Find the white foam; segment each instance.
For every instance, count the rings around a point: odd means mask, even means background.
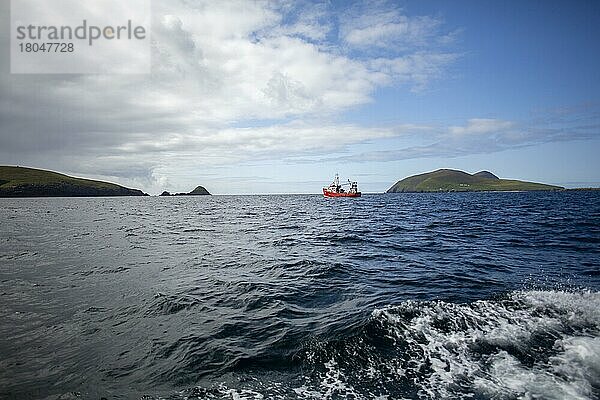
[[[255,391],[247,389],[235,390],[236,389],[231,389],[226,392],[230,395],[233,400],[262,400],[264,399],[264,395]]]
[[[600,293],[594,292],[575,293],[532,291],[514,293],[506,301],[480,301],[470,304],[457,304],[441,302],[408,302],[402,305],[374,311],[373,317],[387,320],[395,337],[423,356],[413,368],[416,372],[426,364],[433,372],[419,383],[423,396],[437,398],[451,397],[457,394],[453,389],[458,381],[471,382],[472,393],[494,398],[514,397],[525,398],[587,399],[594,397],[593,386],[597,388],[600,378]],[[523,352],[534,351],[529,348],[533,333],[550,333],[558,338],[554,344],[555,355],[550,357],[548,362],[538,361],[532,366],[524,365],[501,347],[511,347]],[[482,354],[471,350],[476,345],[485,344],[492,354]],[[406,310],[417,315],[408,322],[403,315]],[[579,330],[588,336],[573,336],[571,332]]]

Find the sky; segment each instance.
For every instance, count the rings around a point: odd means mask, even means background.
[[[2,0],[0,7],[0,137],[0,164],[27,166],[53,170],[77,176],[110,181],[152,193],[189,191],[201,184],[213,194],[318,193],[338,172],[342,179],[357,180],[362,192],[382,192],[404,177],[441,168],[460,169],[471,173],[488,170],[503,178],[528,180],[570,187],[600,187],[600,1],[432,1],[222,1],[168,0],[152,1],[152,65],[150,74],[10,74],[8,0]]]

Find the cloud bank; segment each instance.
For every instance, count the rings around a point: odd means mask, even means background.
[[[451,158],[477,154],[486,154],[538,145],[546,143],[596,139],[600,139],[600,113],[589,109],[589,106],[576,109],[564,110],[547,110],[542,116],[525,121],[510,121],[495,119],[474,118],[467,121],[463,126],[437,126],[423,127],[421,138],[426,144],[391,149],[356,153],[349,156],[340,156],[334,159],[340,162],[352,161],[357,162],[380,162],[399,161],[423,158]]]
[[[3,144],[0,155],[5,162],[29,163],[100,176],[127,178],[159,191],[162,180],[153,171],[186,164],[198,167],[238,162],[247,159],[282,157],[295,154],[342,149],[349,144],[394,135],[393,130],[353,126],[335,121],[338,113],[373,101],[372,94],[377,88],[402,83],[409,89],[422,88],[439,77],[456,56],[440,50],[436,40],[443,34],[440,21],[424,17],[408,17],[392,4],[380,3],[358,19],[352,17],[359,9],[355,6],[346,11],[333,9],[327,4],[251,1],[179,1],[153,1],[152,42],[152,75],[8,75],[4,66],[0,81],[0,132]],[[374,43],[384,51],[363,51]],[[384,31],[373,31],[379,20],[384,23]],[[5,49],[9,39],[3,37],[1,45]]]

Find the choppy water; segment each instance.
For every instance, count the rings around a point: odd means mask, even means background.
[[[0,398],[106,399],[346,399],[514,399],[518,398],[595,399],[600,398],[600,192],[563,192],[559,193],[508,193],[367,195],[360,199],[325,199],[320,196],[227,196],[160,198],[0,199]]]

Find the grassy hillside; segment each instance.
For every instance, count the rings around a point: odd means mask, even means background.
[[[122,186],[105,182],[71,177],[63,174],[44,170],[23,167],[5,166],[0,166],[0,197],[55,197],[62,196],[69,197],[73,196],[77,197],[84,196],[140,196],[145,194],[139,190],[126,188]]]
[[[478,191],[528,191],[561,190],[565,188],[550,185],[514,180],[500,179],[493,174],[487,171],[482,171],[472,175],[462,171],[446,169],[441,169],[436,171],[426,173],[409,177],[397,182],[387,191],[388,193],[405,192],[442,192],[455,191],[459,192]]]

